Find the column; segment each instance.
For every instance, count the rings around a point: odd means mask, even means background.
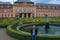
[[[34,12],[34,17],[36,17],[36,12]]]
[[[16,17],[15,8],[13,5],[13,9],[12,12],[13,10],[12,17]]]
[[[22,18],[24,18],[24,14],[22,12]]]
[[[27,19],[28,17],[28,12],[26,15]]]
[[[32,19],[32,12],[30,16]]]

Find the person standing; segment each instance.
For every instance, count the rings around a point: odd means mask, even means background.
[[[32,40],[36,40],[37,30],[37,28],[35,26],[34,24],[31,30]]]

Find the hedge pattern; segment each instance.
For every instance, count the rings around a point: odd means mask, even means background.
[[[19,22],[18,26],[19,25],[20,25],[24,23],[29,23],[32,22],[30,23],[34,22],[36,23],[36,22],[40,23],[41,22],[46,22],[46,19],[44,18],[21,18],[17,20],[16,18],[0,18],[0,28],[6,28],[8,25],[13,24],[16,22]],[[54,18],[56,17],[52,18],[48,18],[50,24],[51,23],[60,23],[60,18]]]
[[[32,37],[30,33],[28,33],[21,31],[17,31],[12,28],[13,27],[16,25],[12,26],[14,25],[9,25],[7,28],[7,32],[9,36],[10,34],[10,36],[20,40],[32,40]],[[43,35],[39,34],[37,36],[37,40],[60,40],[60,36],[47,35]]]
[[[7,28],[7,32],[11,36],[20,40],[32,40],[32,37],[31,34],[28,34],[28,33],[22,32],[20,31],[20,32],[18,32],[19,31],[13,30],[13,28],[12,27],[16,26],[16,25],[12,26],[11,25]],[[21,18],[18,20],[19,23],[17,24],[21,26],[22,24],[24,24],[24,23],[33,23],[34,22],[34,23],[41,23],[42,22],[42,23],[45,23],[46,21],[44,18]],[[37,36],[37,40],[59,40],[60,39],[60,36],[44,36],[44,35],[42,36],[42,35],[39,35]],[[49,22],[53,22],[54,24],[55,22],[57,23],[58,21],[57,20],[55,20],[55,18],[54,19],[53,18],[51,19],[51,18],[49,19],[50,21]],[[52,19],[53,19],[53,20]],[[60,21],[59,21],[60,22]]]
[[[15,18],[5,18],[5,19],[0,19],[0,29],[1,27],[6,28],[7,27],[7,30],[6,31],[7,31],[8,35],[10,35],[12,37],[19,39],[19,40],[32,40],[32,37],[31,34],[22,31],[20,31],[21,32],[17,31],[15,29],[13,29],[17,24],[20,25],[20,26],[26,23],[45,23],[46,21],[45,18],[21,18],[17,20]],[[44,36],[44,35],[37,35],[37,40],[60,40],[60,36],[47,36],[47,35]],[[56,18],[49,18],[49,23],[60,23],[60,19],[58,18],[56,19]],[[8,26],[8,27],[7,27]]]
[[[0,28],[6,28],[8,25],[13,24],[17,21],[16,20],[15,18],[0,18]]]

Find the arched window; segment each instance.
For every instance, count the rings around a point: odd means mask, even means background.
[[[4,14],[1,15],[4,16]]]
[[[22,9],[20,9],[20,13],[22,13]]]
[[[32,9],[32,13],[33,12],[36,10]]]
[[[15,12],[19,12],[19,9],[17,8],[16,7]]]
[[[26,8],[24,8],[24,13],[26,13]]]
[[[14,11],[10,9],[8,9],[8,13],[9,11],[10,13]]]
[[[32,10],[28,9],[28,13],[32,12],[30,11]]]
[[[3,11],[6,12],[6,9]]]

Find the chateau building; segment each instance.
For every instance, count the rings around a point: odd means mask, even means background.
[[[45,14],[49,16],[50,17],[60,17],[60,5],[58,4],[49,4],[39,3],[33,4],[35,3],[29,0],[16,0],[18,1],[14,2],[14,4],[12,4],[8,2],[0,2],[0,18],[5,18],[18,17],[28,17],[26,18],[31,17],[31,18],[34,17],[44,17]]]

